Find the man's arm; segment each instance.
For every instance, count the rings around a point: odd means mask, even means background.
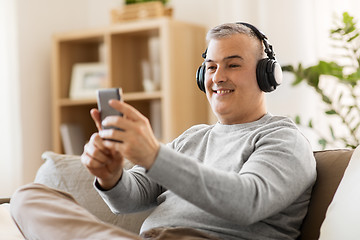
[[[228,171],[201,163],[195,159],[163,146],[161,147],[157,158],[154,164],[147,174],[152,179],[186,200],[206,211],[216,216],[241,224],[247,225],[266,218],[286,208],[311,187],[315,179],[315,167],[312,152],[303,136],[295,130],[289,131],[281,130],[283,138],[276,137],[269,143],[269,138],[265,138],[257,143],[257,148],[243,166],[239,172]]]

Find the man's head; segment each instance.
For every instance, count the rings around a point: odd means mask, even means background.
[[[247,26],[243,24],[230,23],[218,26],[212,29],[208,32],[207,39],[209,42],[208,48],[205,54],[204,80],[203,84],[206,91],[207,97],[215,114],[221,123],[228,124],[241,123],[253,121],[258,119],[266,113],[265,101],[263,92],[259,87],[257,80],[257,64],[265,59],[269,60],[264,52],[264,45],[259,36],[260,32],[255,32]],[[266,46],[267,51],[272,50]]]

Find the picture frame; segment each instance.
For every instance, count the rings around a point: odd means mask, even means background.
[[[107,66],[103,63],[78,63],[74,65],[72,71],[71,81],[69,97],[72,99],[87,99],[96,97],[96,90],[107,87],[107,77],[108,75],[107,70]]]

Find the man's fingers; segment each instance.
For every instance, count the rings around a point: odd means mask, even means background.
[[[98,130],[99,132],[102,128],[101,123],[100,111],[99,113],[98,109],[93,108],[95,109],[91,109],[90,114],[92,118],[95,123]]]
[[[107,141],[112,141],[110,140],[117,142],[123,142],[124,138],[125,132],[121,130],[111,129],[107,129],[99,132],[99,136],[104,140],[102,143],[104,147],[108,149],[112,149],[112,147],[110,147],[107,145]]]
[[[109,103],[109,105],[120,112],[124,114],[124,117],[133,121],[137,121],[143,119],[143,115],[140,112],[130,105],[126,103],[116,100],[110,100]]]
[[[94,146],[93,152],[94,151],[99,151],[103,153],[104,155],[108,155],[110,154],[110,150],[103,144],[103,140],[99,133],[94,133],[91,137],[89,142]],[[102,131],[101,129],[100,131]]]
[[[88,156],[84,156],[84,163],[85,163],[90,167],[100,167],[102,163],[103,164],[107,164],[110,159],[110,150],[104,146],[102,138],[100,137],[98,133],[94,133],[91,137],[89,143],[84,146],[84,153]],[[91,158],[91,159],[86,158],[88,157]],[[91,162],[94,161],[94,163]]]
[[[102,123],[103,126],[107,127],[107,129],[111,129],[115,129],[119,131],[126,131],[129,129],[133,129],[136,124],[137,123],[132,120],[130,120],[126,118],[117,116],[107,116]],[[102,129],[99,133],[102,131],[106,130],[106,129]]]
[[[84,165],[89,169],[95,169],[100,168],[105,166],[105,163],[102,162],[85,152],[81,157],[81,161],[83,165]]]

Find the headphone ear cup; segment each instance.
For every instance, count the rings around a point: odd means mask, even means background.
[[[198,86],[201,91],[206,92],[205,89],[205,64],[202,64],[198,69],[196,73],[196,77],[197,83]]]
[[[271,92],[275,90],[277,86],[281,83],[282,79],[282,75],[281,68],[278,63],[274,59],[264,58],[259,61],[257,65],[256,72],[257,81],[260,89],[265,92]]]

